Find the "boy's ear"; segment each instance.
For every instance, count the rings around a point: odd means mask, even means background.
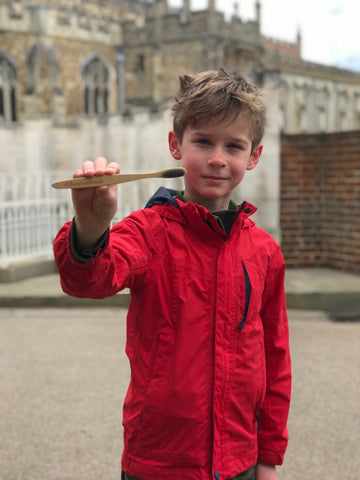
[[[174,159],[179,160],[181,159],[180,143],[174,131],[170,131],[168,136],[169,148],[170,152]]]
[[[258,144],[253,151],[248,161],[246,168],[246,170],[251,170],[256,167],[256,166],[258,163],[262,152],[263,146],[262,144]]]

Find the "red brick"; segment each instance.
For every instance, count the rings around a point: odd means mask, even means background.
[[[313,266],[327,266],[351,272],[360,272],[360,131],[320,135],[286,135],[282,137],[281,160],[282,164],[281,181],[281,210],[282,248],[287,265],[292,267]]]

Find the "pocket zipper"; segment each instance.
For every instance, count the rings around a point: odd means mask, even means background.
[[[249,306],[251,291],[251,285],[248,273],[245,266],[244,262],[242,260],[242,265],[243,269],[245,284],[245,299],[244,314],[242,319],[239,325],[239,329],[242,330],[246,321]]]

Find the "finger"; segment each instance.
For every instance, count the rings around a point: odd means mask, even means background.
[[[120,168],[118,164],[114,162],[112,162],[108,164],[105,171],[105,174],[118,174],[120,172]]]
[[[95,175],[104,175],[107,167],[107,161],[106,159],[102,157],[98,157],[95,161]]]
[[[90,161],[85,161],[82,166],[83,175],[87,177],[89,177],[94,176],[95,172],[95,170],[94,163]]]
[[[83,170],[79,169],[75,171],[73,175],[73,178],[77,178],[85,176],[84,175]]]

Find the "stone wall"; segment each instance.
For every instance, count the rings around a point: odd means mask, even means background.
[[[0,163],[3,175],[14,175],[20,171],[24,173],[38,173],[51,172],[61,178],[65,175],[70,175],[86,160],[93,160],[98,156],[104,156],[110,161],[115,161],[119,163],[123,172],[152,171],[179,166],[169,153],[167,138],[172,126],[172,117],[169,107],[159,112],[140,111],[129,116],[111,115],[104,119],[94,116],[78,116],[72,125],[60,125],[48,118],[36,118],[27,120],[20,124],[0,129],[0,143],[2,147],[0,154]],[[276,95],[269,85],[265,93],[268,106],[269,125],[263,140],[264,150],[258,166],[252,171],[247,172],[244,180],[236,190],[234,198],[239,203],[246,200],[256,205],[259,209],[254,218],[257,224],[279,239],[279,207],[280,167],[279,133],[275,119],[277,114]],[[145,202],[148,191],[139,189],[139,194]],[[182,188],[182,179],[177,187]]]
[[[288,267],[327,267],[352,272],[360,273],[360,131],[321,135],[285,135],[282,139],[281,166],[281,213],[282,247]]]
[[[153,115],[149,112],[135,114],[130,118],[114,115],[108,117],[105,121],[95,116],[77,117],[75,122],[71,125],[59,125],[46,118],[38,118],[24,121],[21,125],[0,129],[0,143],[2,147],[0,159],[3,174],[15,174],[19,171],[26,172],[33,172],[52,171],[61,174],[65,172],[71,173],[80,166],[86,160],[93,160],[98,156],[104,156],[110,161],[117,161],[122,167],[123,171],[151,170],[172,167],[170,154],[167,147],[167,133],[171,126],[171,120],[168,112]]]

